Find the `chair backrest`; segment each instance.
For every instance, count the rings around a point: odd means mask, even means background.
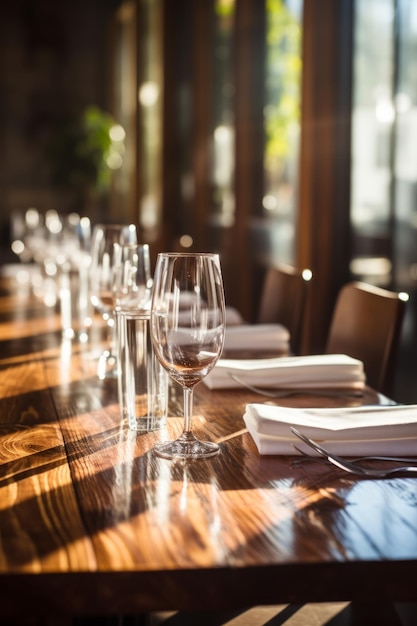
[[[256,319],[257,323],[280,323],[288,329],[290,334],[290,344],[292,353],[301,354],[302,335],[304,323],[304,317],[307,307],[309,285],[313,273],[307,269],[302,270],[286,265],[281,265],[268,268],[263,281],[259,306]]]
[[[326,353],[344,353],[363,361],[368,384],[378,391],[390,396],[394,390],[397,358],[406,303],[409,296],[359,282],[351,282],[342,287],[336,300],[325,348]]]

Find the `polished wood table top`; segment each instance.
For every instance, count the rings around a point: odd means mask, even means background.
[[[0,616],[50,612],[79,615],[137,613],[156,610],[229,608],[271,603],[344,600],[417,599],[417,479],[409,478],[365,480],[352,477],[323,462],[299,463],[296,457],[260,457],[242,419],[246,402],[263,401],[249,391],[210,391],[201,383],[195,390],[194,425],[196,434],[221,443],[221,454],[212,460],[185,462],[157,459],[151,449],[162,433],[137,435],[121,424],[115,381],[97,379],[95,357],[102,348],[96,339],[84,344],[61,339],[59,315],[35,298],[4,287],[0,299]],[[182,426],[182,396],[172,385],[167,429],[170,436],[178,435]],[[300,396],[278,401],[289,406],[335,406],[351,404],[352,400]],[[378,403],[378,395],[368,389],[363,403]]]

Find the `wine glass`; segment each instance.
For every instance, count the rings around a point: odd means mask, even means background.
[[[117,375],[117,361],[115,345],[115,310],[117,303],[117,293],[115,276],[118,259],[118,254],[116,244],[136,243],[137,239],[136,229],[135,225],[105,224],[98,224],[93,229],[91,245],[90,280],[90,298],[93,305],[101,314],[107,326],[108,334],[108,346],[99,357],[98,368],[98,375],[100,379]]]
[[[214,456],[219,452],[219,447],[216,443],[197,440],[192,431],[193,391],[195,386],[206,376],[216,363],[223,349],[225,325],[225,308],[223,282],[219,258],[218,254],[192,253],[159,253],[157,259],[155,270],[151,310],[151,335],[155,354],[172,379],[183,387],[184,401],[184,428],[180,437],[174,441],[160,442],[154,446],[155,453],[163,458],[202,459]]]

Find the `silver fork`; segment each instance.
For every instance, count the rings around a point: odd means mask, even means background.
[[[404,465],[391,468],[378,469],[366,468],[354,462],[341,457],[330,452],[313,440],[307,437],[294,427],[290,426],[291,431],[301,440],[307,445],[314,450],[321,456],[325,458],[334,465],[350,473],[360,476],[375,478],[382,478],[398,474],[417,474],[417,466]],[[302,453],[304,452],[296,446],[293,446]]]
[[[359,398],[364,396],[363,392],[359,390],[337,390],[315,389],[304,389],[300,388],[288,389],[282,389],[274,391],[257,387],[246,382],[232,372],[228,372],[230,377],[236,382],[250,390],[260,395],[273,398],[283,398],[290,397],[294,395],[306,395],[326,397],[346,397]]]

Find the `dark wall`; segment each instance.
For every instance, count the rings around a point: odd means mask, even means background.
[[[0,143],[1,149],[0,172],[0,262],[8,258],[8,227],[11,210],[35,206],[42,211],[50,210],[67,211],[72,201],[72,195],[51,186],[51,164],[47,156],[47,146],[56,123],[64,114],[81,112],[86,106],[94,104],[106,109],[109,78],[109,31],[110,19],[117,6],[116,0],[36,0],[11,0],[3,3],[0,21]]]

